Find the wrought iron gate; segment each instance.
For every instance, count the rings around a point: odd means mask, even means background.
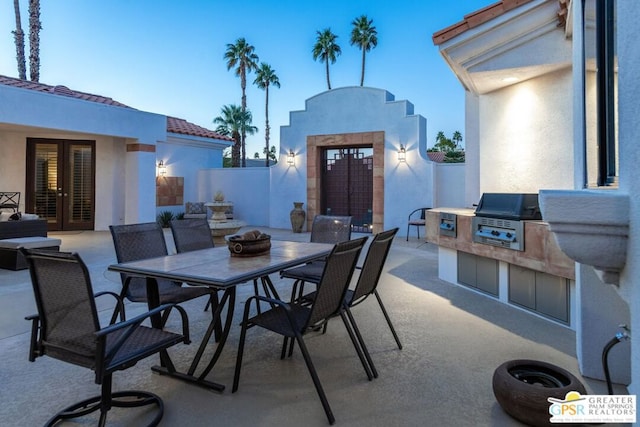
[[[371,232],[372,224],[373,190],[373,147],[344,147],[336,149],[323,149],[323,164],[321,190],[321,212],[328,215],[352,215],[352,231],[357,232]]]

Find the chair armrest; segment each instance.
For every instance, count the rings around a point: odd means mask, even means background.
[[[28,360],[33,363],[37,357],[42,356],[39,333],[40,329],[40,318],[38,314],[25,316],[25,320],[31,320],[32,322],[31,337],[30,342],[29,355]]]
[[[125,311],[123,298],[119,295],[114,292],[108,291],[102,291],[100,292],[94,293],[94,298],[105,295],[110,295],[114,297],[117,301],[116,306],[116,313],[120,312],[120,320],[121,322],[126,320],[126,316]],[[112,316],[111,324],[115,323],[116,317]]]
[[[104,355],[107,360],[111,358],[122,346],[131,335],[135,329],[141,325],[143,321],[168,309],[177,309],[181,316],[183,329],[184,343],[190,344],[188,317],[185,310],[177,304],[164,304],[144,313],[139,315],[126,321],[114,324],[106,327],[96,332],[95,335],[100,342],[101,352],[105,347],[105,342],[108,335],[120,330],[129,328],[125,332],[121,334],[117,341],[114,343],[110,353]]]

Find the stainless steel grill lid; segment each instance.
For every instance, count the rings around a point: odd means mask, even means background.
[[[505,219],[510,220],[541,220],[542,218],[539,206],[537,193],[483,193],[481,198],[475,211],[476,216]]]

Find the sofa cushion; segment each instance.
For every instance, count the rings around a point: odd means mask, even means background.
[[[185,214],[206,214],[207,212],[207,207],[205,206],[205,202],[186,202],[185,207]]]

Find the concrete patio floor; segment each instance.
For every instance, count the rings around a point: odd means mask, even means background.
[[[368,382],[339,318],[331,321],[327,334],[306,335],[306,341],[336,419],[336,426],[516,426],[521,424],[509,417],[494,400],[491,383],[493,372],[504,361],[521,358],[543,360],[565,368],[581,379],[591,394],[607,394],[604,382],[583,378],[579,375],[575,352],[575,333],[569,329],[467,289],[438,280],[437,248],[422,241],[397,237],[393,245],[378,289],[404,346],[403,350],[398,349],[374,299],[355,308],[354,313],[381,376]],[[230,393],[240,328],[234,325],[222,357],[208,379],[227,384],[225,393],[217,393],[152,373],[150,367],[158,361],[152,357],[125,371],[114,374],[114,390],[139,389],[150,391],[162,397],[166,406],[162,426],[324,426],[328,423],[300,353],[296,351],[291,359],[279,360],[281,339],[265,330],[252,329],[248,333],[240,385],[237,393]],[[36,312],[28,271],[0,271],[0,425],[41,426],[53,414],[67,405],[100,393],[91,371],[44,357],[31,364],[27,359],[30,324],[23,317]],[[95,290],[120,290],[118,274],[106,270],[116,260],[109,231],[49,233],[63,240],[61,250],[78,252],[89,266]],[[204,299],[184,304],[189,314],[193,344],[177,346],[170,351],[178,368],[186,369],[210,318],[210,312],[203,312]],[[144,423],[150,413],[144,411],[113,409],[108,417],[109,425],[137,426]],[[290,231],[260,228],[280,240],[308,240],[308,233],[294,234]],[[237,326],[246,299],[252,294],[252,286],[239,286],[235,314]],[[275,285],[285,294],[291,283],[272,275]],[[131,316],[145,309],[143,304],[128,304],[127,315]],[[67,425],[94,425],[96,418],[89,417],[82,422]],[[626,388],[616,385],[616,393],[625,394]],[[169,321],[169,328],[178,324],[177,317]],[[105,304],[101,314],[107,316],[109,307]],[[168,247],[173,250],[169,232]]]

